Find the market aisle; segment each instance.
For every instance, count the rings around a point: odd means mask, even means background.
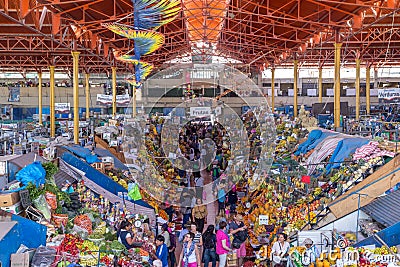
[[[215,221],[217,209],[217,203],[216,201],[212,201],[214,198],[213,194],[211,190],[207,190],[209,191],[206,191],[206,200],[203,202],[207,203],[207,210],[208,212],[207,223],[204,228],[206,229],[209,223],[210,224],[214,224],[215,226]],[[201,174],[204,179],[204,184],[207,184],[212,182],[212,178],[209,172],[205,170],[204,170],[200,172],[202,173]],[[177,245],[176,252],[175,256],[176,254],[177,261],[179,260],[179,256],[181,252],[182,248],[182,245],[178,243]]]
[[[217,205],[216,201],[212,201],[216,198],[211,190],[207,190],[206,193],[206,198],[205,203],[209,203],[207,205],[208,216],[207,219],[207,223],[205,226],[205,230],[209,224],[215,224],[215,220],[217,212]],[[202,170],[204,171],[201,171],[201,174],[204,179],[204,183],[205,185],[211,183],[212,183],[212,178],[210,174],[211,173],[206,170]]]

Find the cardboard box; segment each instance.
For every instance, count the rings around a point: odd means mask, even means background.
[[[11,254],[11,263],[10,267],[29,267],[29,253],[23,253],[19,254]]]
[[[18,192],[6,193],[1,193],[0,191],[0,207],[8,207],[13,205],[20,201],[20,197]]]
[[[238,261],[236,260],[228,260],[227,263],[227,267],[237,267],[238,265]]]
[[[21,202],[19,202],[11,206],[7,207],[0,207],[0,209],[1,209],[10,213],[15,214],[20,214],[24,210],[22,206]]]

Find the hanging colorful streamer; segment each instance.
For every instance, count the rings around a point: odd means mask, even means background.
[[[131,84],[138,88],[142,85],[143,80],[150,74],[153,69],[153,65],[140,60],[141,56],[149,54],[155,51],[161,47],[165,40],[164,35],[155,31],[156,29],[172,21],[178,16],[181,9],[181,0],[133,0],[133,7],[134,25],[130,26],[117,23],[109,23],[102,25],[115,33],[130,39],[134,40],[134,54],[132,55],[127,54],[122,56],[115,53],[115,57],[116,59],[124,62],[133,64],[135,71],[134,76],[127,80]]]
[[[181,0],[133,0],[134,10],[134,15],[135,25],[134,25],[136,29],[156,29],[174,20],[178,15],[181,9]]]
[[[113,32],[117,34],[125,37],[129,39],[134,39],[135,49],[139,49],[139,54],[142,55],[150,54],[160,48],[164,43],[164,35],[158,32],[149,30],[145,31],[141,30],[136,30],[124,25],[113,23],[103,24],[103,26],[107,28]]]
[[[133,64],[135,67],[135,76],[137,81],[141,81],[143,80],[150,74],[154,67],[152,64],[146,63],[148,62],[139,61],[133,58],[133,56],[125,55],[122,56],[117,58],[119,60],[129,63]]]

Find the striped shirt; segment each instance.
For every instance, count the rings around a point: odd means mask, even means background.
[[[203,235],[199,232],[198,231],[195,235],[193,242],[197,244],[199,244],[202,236]]]

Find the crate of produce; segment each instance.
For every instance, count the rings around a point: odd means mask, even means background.
[[[0,207],[0,209],[1,209],[10,213],[18,215],[19,214],[23,212],[24,210],[21,204],[21,202],[19,202],[11,206],[5,207]]]
[[[9,207],[19,202],[20,201],[20,197],[18,192],[9,192],[1,191],[0,194],[0,207]]]
[[[64,214],[53,214],[52,217],[52,221],[56,227],[61,227],[61,225],[66,226],[68,222],[68,215]]]

